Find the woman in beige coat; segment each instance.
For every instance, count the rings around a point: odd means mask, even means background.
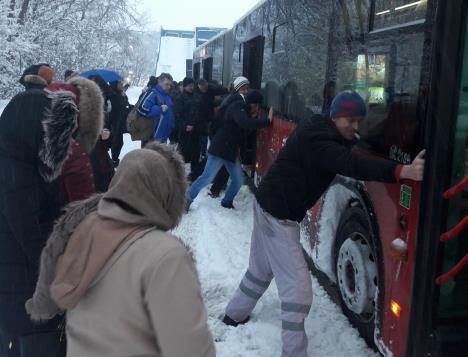
[[[184,210],[186,182],[181,157],[170,147],[156,143],[152,143],[144,149],[132,151],[124,157],[112,181],[108,192],[71,205],[65,214],[57,223],[42,254],[40,276],[34,296],[26,303],[26,309],[34,320],[46,320],[66,310],[67,357],[95,356],[138,356],[189,357],[216,356],[213,341],[207,325],[207,318],[196,271],[189,251],[178,239],[167,232],[178,224]]]

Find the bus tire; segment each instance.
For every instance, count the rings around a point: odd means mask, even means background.
[[[380,278],[381,267],[372,237],[370,223],[365,212],[360,207],[349,207],[342,215],[338,227],[334,247],[334,264],[337,281],[337,287],[340,304],[343,311],[354,327],[356,327],[369,346],[375,349],[374,335],[376,314],[381,309],[376,309],[377,301],[377,291],[383,291],[382,282]]]

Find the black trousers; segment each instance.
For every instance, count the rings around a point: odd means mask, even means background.
[[[46,356],[55,357],[66,357],[66,350],[65,321],[63,321],[63,328],[49,329],[45,328],[41,330],[32,332],[27,334],[14,336],[0,333],[0,357],[42,357]]]
[[[191,168],[190,179],[193,181],[202,173],[203,169],[200,170],[201,140],[201,135],[195,132],[181,132],[179,136],[179,148],[182,155],[186,163],[190,163],[190,170]]]

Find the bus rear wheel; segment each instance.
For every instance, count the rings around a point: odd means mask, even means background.
[[[369,222],[364,211],[357,207],[350,207],[343,214],[338,227],[334,247],[334,263],[337,280],[337,287],[341,305],[343,311],[350,321],[359,331],[370,347],[376,348],[374,338],[377,297],[377,292],[382,290],[379,285],[381,281],[379,277],[379,264],[375,249],[375,244],[372,240],[370,231]]]

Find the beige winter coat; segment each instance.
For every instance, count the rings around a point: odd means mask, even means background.
[[[191,257],[178,239],[167,233],[160,231],[153,231],[138,239],[128,241],[113,257],[75,308],[67,311],[67,356],[73,357],[94,356],[151,356],[180,357],[215,356],[215,352],[212,337],[208,329],[206,311],[203,303],[197,276]]]
[[[67,357],[98,356],[133,356],[192,357],[215,356],[214,342],[207,326],[207,318],[197,275],[192,258],[187,249],[177,238],[166,232],[178,224],[183,211],[185,202],[185,176],[180,157],[171,149],[160,144],[151,144],[149,149],[135,150],[124,157],[106,195],[82,202],[82,206],[73,206],[58,223],[41,257],[41,271],[35,294],[26,307],[33,319],[49,319],[61,310],[66,309]]]

